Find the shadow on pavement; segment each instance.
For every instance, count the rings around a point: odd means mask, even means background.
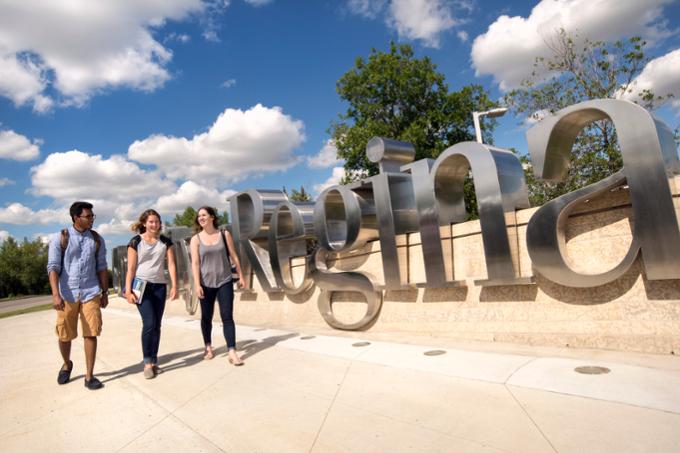
[[[189,366],[192,366],[203,361],[204,348],[196,348],[188,350],[166,354],[159,356],[159,364],[162,372],[168,372]],[[241,358],[244,360],[266,349],[273,347],[278,343],[300,335],[296,333],[290,333],[284,335],[274,336],[266,338],[260,341],[254,340],[245,340],[237,342],[237,349],[241,354]],[[141,361],[119,370],[96,373],[100,380],[104,383],[128,376],[134,374],[139,374],[143,373],[143,365]],[[226,345],[214,348],[215,356],[228,354]]]

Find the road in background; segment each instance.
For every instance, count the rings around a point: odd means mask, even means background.
[[[40,296],[30,297],[0,302],[0,314],[23,309],[52,303],[52,299],[51,295]]]

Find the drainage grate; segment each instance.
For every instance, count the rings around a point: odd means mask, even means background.
[[[574,368],[574,371],[578,373],[585,374],[593,375],[602,374],[606,374],[612,371],[608,368],[599,366],[582,366]]]
[[[357,342],[352,344],[353,347],[364,347],[369,345],[372,343],[368,342],[364,341],[365,342]]]
[[[311,335],[309,336],[304,336],[300,337],[300,340],[308,340],[316,338],[315,336]]]
[[[424,355],[429,356],[435,356],[442,355],[446,353],[446,351],[442,350],[431,350],[423,353]]]

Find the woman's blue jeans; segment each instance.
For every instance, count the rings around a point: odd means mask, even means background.
[[[205,344],[211,344],[212,323],[214,312],[215,298],[218,302],[223,326],[223,332],[227,345],[228,349],[235,348],[235,324],[233,318],[233,301],[234,295],[233,286],[233,282],[229,281],[218,288],[211,288],[202,285],[204,294],[204,298],[199,300],[201,308],[201,327],[203,338]]]
[[[141,303],[136,305],[142,318],[143,323],[141,337],[143,355],[145,364],[152,364],[156,365],[158,361],[158,353],[160,341],[161,329],[161,323],[164,311],[166,300],[167,288],[167,284],[158,284],[147,282]]]

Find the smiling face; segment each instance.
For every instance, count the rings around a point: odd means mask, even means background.
[[[146,231],[153,235],[158,235],[161,229],[162,225],[160,218],[158,216],[151,214],[147,218],[144,224]]]
[[[210,215],[208,211],[204,209],[200,209],[198,212],[197,221],[199,225],[202,229],[205,229],[206,225],[211,225],[212,227],[214,220],[214,216]]]

